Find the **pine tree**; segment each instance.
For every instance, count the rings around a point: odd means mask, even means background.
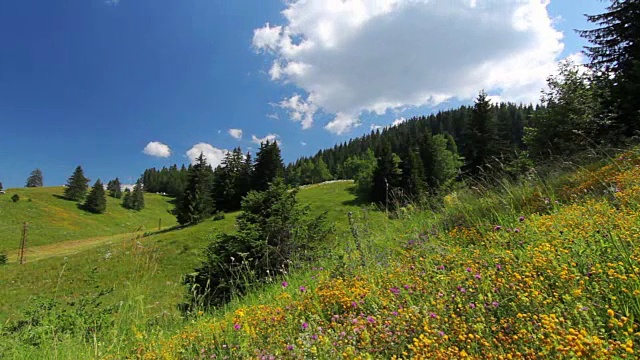
[[[188,171],[187,185],[184,192],[178,201],[175,212],[178,221],[181,225],[194,224],[198,223],[210,216],[214,210],[210,195],[211,181],[211,168],[207,163],[203,153],[197,159],[196,164],[190,167]]]
[[[3,189],[3,185],[1,181],[0,183],[0,191],[4,190]]]
[[[587,20],[597,25],[595,29],[583,31],[578,31],[580,35],[590,41],[592,45],[586,47],[586,51],[591,60],[590,67],[597,74],[601,75],[601,79],[608,89],[610,95],[603,103],[612,114],[614,130],[618,131],[625,136],[631,136],[640,130],[640,103],[637,99],[640,89],[640,0],[612,0],[606,12],[598,15],[587,15]]]
[[[578,67],[569,62],[562,62],[559,66],[559,73],[547,79],[548,90],[544,91],[541,97],[542,108],[531,118],[531,126],[525,129],[527,134],[524,139],[531,155],[537,158],[547,158],[552,155],[561,156],[575,153],[600,140],[597,135],[600,130],[601,126],[597,121],[599,111],[597,93],[587,74],[583,74]]]
[[[312,179],[312,183],[319,183],[331,180],[332,176],[325,161],[321,157],[314,163],[314,168],[311,175]]]
[[[67,182],[67,186],[64,191],[64,195],[67,199],[75,201],[79,201],[83,199],[88,189],[88,184],[90,180],[84,176],[81,166],[78,166]]]
[[[93,186],[87,197],[83,206],[86,210],[97,214],[101,214],[105,212],[107,206],[106,195],[105,191],[104,186],[99,178]]]
[[[138,179],[131,193],[130,198],[130,209],[138,211],[142,210],[145,206],[144,195],[142,180]]]
[[[131,192],[129,188],[125,188],[124,193],[122,206],[127,209],[131,209],[132,207],[132,201]]]
[[[472,117],[467,130],[466,141],[467,142],[466,151],[467,170],[473,175],[479,173],[483,166],[487,164],[495,154],[493,146],[497,143],[497,138],[495,125],[494,112],[486,93],[482,90],[476,100],[472,113]]]
[[[402,169],[403,180],[402,180],[404,192],[412,201],[418,201],[425,195],[427,188],[427,184],[425,178],[425,170],[422,161],[419,156],[419,149],[416,147],[409,150],[406,158],[403,162],[403,171]]]
[[[40,169],[34,169],[30,174],[30,175],[27,180],[25,187],[42,187],[43,185],[43,175]]]
[[[270,143],[268,140],[264,143],[262,143],[260,149],[257,154],[254,169],[253,184],[252,189],[258,191],[264,191],[269,188],[269,183],[273,182],[276,178],[282,178],[284,175],[284,165],[281,156],[281,152],[277,142]]]
[[[109,196],[114,198],[119,199],[122,197],[122,186],[118,177],[115,179],[108,182],[107,189],[109,193]]]
[[[393,198],[393,192],[402,185],[402,179],[401,160],[396,154],[391,151],[390,143],[386,142],[381,145],[377,159],[377,166],[373,173],[373,181],[372,192],[370,197],[373,201],[388,204]]]

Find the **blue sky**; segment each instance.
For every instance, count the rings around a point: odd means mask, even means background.
[[[526,102],[536,98],[552,63],[580,51],[583,43],[571,29],[588,27],[581,14],[601,12],[605,4],[595,0],[554,0],[546,8],[539,4],[522,6],[519,1],[457,0],[406,5],[400,0],[379,1],[383,6],[372,6],[366,1],[315,0],[303,1],[125,0],[106,2],[102,0],[39,1],[27,0],[0,3],[0,179],[5,188],[23,186],[31,170],[41,168],[47,185],[62,185],[77,165],[82,165],[88,178],[106,181],[117,176],[126,183],[134,182],[145,168],[190,162],[187,152],[205,150],[214,157],[236,146],[257,148],[256,140],[271,135],[281,141],[285,161],[291,161],[400,119],[472,102],[473,95],[483,87],[499,99]],[[229,129],[242,129],[241,140],[229,135]],[[149,147],[151,155],[142,152],[150,142],[161,142],[164,146]],[[521,9],[522,21],[510,20]],[[470,64],[486,64],[481,69]]]

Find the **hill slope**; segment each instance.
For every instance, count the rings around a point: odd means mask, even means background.
[[[160,219],[162,227],[168,227],[176,225],[175,217],[168,212],[174,207],[171,203],[171,198],[155,194],[145,194],[145,201],[146,207],[141,211],[133,211],[122,208],[122,199],[107,198],[107,212],[103,214],[93,214],[80,209],[77,203],[62,198],[64,187],[45,187],[41,188],[24,188],[8,189],[4,195],[0,195],[0,250],[8,250],[17,249],[20,245],[20,239],[23,223],[29,222],[28,246],[36,246],[57,243],[57,242],[129,233],[141,228],[146,230],[157,229]],[[20,201],[13,203],[11,197],[15,194],[20,195]]]
[[[233,232],[237,213],[232,213],[218,221],[209,220],[194,226],[162,232],[143,237],[138,233],[68,241],[28,249],[26,265],[11,264],[0,267],[0,322],[10,318],[15,319],[31,300],[40,295],[49,296],[55,293],[58,299],[71,301],[94,294],[97,289],[116,289],[102,300],[111,304],[126,300],[133,293],[142,296],[145,302],[154,304],[148,315],[152,316],[155,312],[176,315],[177,311],[176,305],[183,299],[185,289],[180,285],[182,276],[190,272],[199,263],[201,250],[209,243],[212,234],[219,232]],[[317,214],[327,211],[328,218],[343,234],[348,228],[347,212],[359,209],[354,203],[355,197],[351,191],[354,185],[350,182],[339,182],[301,189],[298,196],[301,204],[310,204],[312,213]],[[70,250],[76,243],[80,243],[81,247]],[[166,198],[156,197],[162,201]]]

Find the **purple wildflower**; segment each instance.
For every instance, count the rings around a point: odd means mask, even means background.
[[[436,314],[432,312],[431,314],[430,312],[430,317],[435,319],[436,317],[437,319],[437,315]]]
[[[307,322],[303,322],[302,324],[302,328],[306,330],[309,326]]]
[[[239,330],[241,329],[241,325],[239,324],[235,324],[234,327],[235,330]]]
[[[474,277],[477,279],[481,279],[481,275],[478,273],[476,273]]]
[[[394,287],[389,290],[394,294],[397,295],[401,292],[400,291],[398,288]]]
[[[306,291],[306,287],[304,286],[300,286],[299,291],[304,293]]]
[[[287,348],[287,350],[292,351],[294,348],[294,346],[292,345],[288,345]]]
[[[496,267],[496,268],[498,271],[502,270],[502,265],[501,264],[497,264]]]
[[[371,316],[368,316],[367,319],[368,322],[371,323],[375,323],[375,318]]]
[[[443,265],[441,265],[437,267],[437,270],[445,270],[445,266]]]
[[[499,303],[495,301],[494,302],[493,300],[492,305],[497,308],[499,305]]]
[[[519,233],[521,230],[519,228],[515,228],[514,231],[515,233]]]
[[[525,217],[523,216],[521,216],[518,218],[519,222],[524,222],[525,221]]]
[[[443,331],[439,331],[438,335],[439,333],[439,336],[443,337],[445,334]]]
[[[281,283],[281,284],[283,288],[286,288],[288,286],[288,282],[284,281]]]
[[[476,304],[474,303],[470,303],[469,306],[471,309],[475,309],[476,308]]]
[[[468,272],[472,272],[472,269],[469,267],[467,267],[466,270]]]
[[[498,231],[502,229],[502,226],[498,225],[497,224],[494,228],[494,231]]]

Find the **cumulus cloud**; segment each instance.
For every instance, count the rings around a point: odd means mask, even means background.
[[[280,135],[276,134],[269,134],[259,139],[256,135],[252,135],[252,142],[256,144],[260,144],[265,142],[268,141],[272,143],[273,142],[277,140],[279,144],[281,145],[281,141],[278,140]]]
[[[302,141],[299,143],[303,146],[306,146],[308,144],[306,142]]]
[[[242,138],[243,132],[241,129],[229,129],[228,131],[229,135],[238,140],[239,140]]]
[[[278,106],[285,110],[289,111],[290,117],[293,121],[301,122],[303,129],[307,129],[311,127],[313,123],[313,117],[317,110],[317,108],[315,105],[308,101],[303,100],[301,96],[297,94],[292,96],[281,101]]]
[[[104,3],[108,5],[117,6],[119,4],[120,0],[105,0]]]
[[[229,151],[225,149],[220,149],[215,147],[210,144],[206,143],[199,143],[194,145],[191,149],[186,152],[186,156],[189,158],[191,163],[195,164],[198,157],[203,154],[209,164],[214,168],[221,164],[224,157]]]
[[[359,118],[364,113],[384,114],[388,111],[427,105],[432,106],[451,99],[472,100],[481,88],[505,100],[520,102],[536,101],[548,75],[554,72],[559,55],[563,51],[562,33],[556,30],[547,11],[548,0],[320,0],[290,0],[283,11],[284,23],[276,26],[269,24],[254,30],[253,45],[256,51],[273,59],[269,73],[271,80],[293,85],[304,91],[303,95],[295,94],[279,102],[281,108],[288,110],[292,120],[301,122],[303,128],[312,127],[315,114],[322,112],[335,116],[324,128],[338,134],[347,132],[359,124]]]
[[[154,141],[148,143],[143,150],[144,154],[156,157],[166,158],[171,155],[171,151],[169,146],[160,142]]]
[[[399,125],[407,121],[407,119],[403,117],[401,117],[399,118],[394,120],[390,127],[393,127]]]
[[[333,120],[328,123],[324,128],[329,131],[338,135],[341,135],[360,125],[360,120],[356,117],[342,112],[338,112]]]

